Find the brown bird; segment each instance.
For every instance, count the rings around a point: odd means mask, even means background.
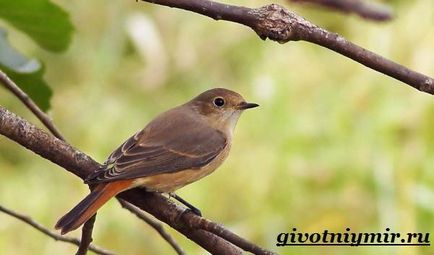
[[[159,115],[143,129],[127,140],[111,154],[101,169],[97,170],[84,181],[88,184],[97,185],[89,195],[58,221],[55,227],[64,234],[79,227],[95,214],[97,210],[111,198],[121,192],[136,187],[143,187],[150,191],[168,193],[188,207],[194,212],[200,215],[199,210],[178,196],[170,193],[184,186],[200,179],[211,173],[222,164],[227,157],[231,146],[233,131],[243,110],[256,107],[258,104],[246,102],[241,95],[233,91],[221,88],[217,88],[206,91],[184,104],[169,110]]]

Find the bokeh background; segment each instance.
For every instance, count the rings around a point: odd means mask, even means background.
[[[53,54],[42,50],[24,35],[11,31],[10,38],[16,47],[45,61],[47,80],[54,91],[50,113],[59,129],[70,143],[102,163],[111,151],[160,112],[186,101],[204,90],[215,87],[225,87],[239,92],[251,101],[259,103],[261,107],[245,113],[239,121],[230,157],[218,171],[199,182],[182,189],[177,193],[202,210],[205,217],[223,224],[231,230],[264,247],[283,254],[434,254],[431,248],[405,247],[275,247],[276,237],[279,232],[288,232],[294,227],[304,232],[343,231],[347,226],[357,232],[383,232],[387,226],[394,232],[434,232],[434,98],[326,49],[304,42],[292,42],[282,45],[269,41],[262,41],[248,28],[183,11],[134,1],[75,1],[55,0],[71,14],[76,31],[70,48],[63,54]],[[318,25],[335,32],[364,47],[425,74],[434,75],[434,0],[401,1],[386,1],[395,11],[395,19],[386,23],[369,22],[352,15],[347,15],[280,2]],[[52,227],[59,218],[88,193],[87,187],[76,177],[5,138],[0,136],[0,204],[30,216],[45,226]],[[99,212],[94,233],[94,243],[121,254],[175,254],[171,247],[153,230],[112,200]],[[53,240],[15,219],[0,213],[0,254],[74,254],[76,247]],[[1,88],[0,104],[34,123],[41,125],[11,94]],[[204,250],[171,229],[166,227],[188,254],[207,254]],[[255,7],[270,2],[255,0],[239,0],[231,3]],[[70,236],[79,236],[81,231],[74,231]]]

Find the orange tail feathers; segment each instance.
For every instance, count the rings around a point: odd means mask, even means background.
[[[103,183],[98,186],[86,197],[70,211],[60,219],[55,225],[55,229],[61,229],[61,233],[62,235],[67,233],[78,228],[95,214],[98,209],[103,205],[111,198],[115,196],[119,193],[129,188],[132,183],[132,180],[125,180],[108,183]]]

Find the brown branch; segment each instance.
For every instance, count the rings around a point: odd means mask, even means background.
[[[82,234],[81,241],[79,247],[79,248],[76,253],[76,255],[86,255],[90,245],[91,244],[93,240],[92,235],[93,228],[96,218],[96,214],[89,219],[89,220],[85,222],[82,228]]]
[[[198,239],[202,242],[201,246],[213,254],[243,254],[237,247],[231,245],[229,250],[225,247],[229,244],[233,244],[243,249],[251,247],[255,247],[255,249],[244,249],[249,252],[258,251],[254,254],[274,254],[273,252],[265,250],[233,233],[230,233],[239,239],[232,238],[220,232],[207,231],[213,228],[204,229],[200,222],[201,217],[198,216],[180,207],[165,197],[157,193],[152,193],[146,192],[142,189],[140,194],[140,188],[135,189],[126,191],[118,195],[118,197],[124,199],[128,198],[130,202],[142,209],[153,215],[158,219],[166,223],[186,236],[197,243]],[[222,242],[215,242],[215,237],[217,237]],[[215,223],[209,221],[211,225],[219,226]],[[249,242],[250,246],[244,244]],[[242,242],[238,242],[238,240],[243,240]],[[167,210],[163,214],[163,210]],[[228,229],[224,231],[230,232]]]
[[[353,13],[358,15],[363,18],[378,21],[388,21],[393,17],[391,8],[385,5],[378,3],[368,2],[364,0],[288,0],[295,3],[310,4],[320,6],[339,11],[345,13]]]
[[[272,253],[262,248],[251,243],[237,235],[229,231],[223,227],[219,225],[204,218],[198,217],[191,217],[195,214],[184,214],[183,217],[189,217],[191,218],[184,219],[194,226],[199,226],[199,228],[205,230],[221,237],[227,240],[246,251],[248,251],[254,254],[272,254]]]
[[[35,115],[47,128],[52,134],[62,141],[66,141],[55,126],[51,119],[33,102],[31,98],[14,83],[5,73],[0,70],[0,81],[3,85],[3,86],[9,90],[21,100]],[[79,249],[76,254],[86,254],[87,250],[85,245],[89,246],[92,241],[92,237],[93,225],[96,218],[96,216],[91,219],[93,223],[85,224],[82,230],[82,240],[85,240],[86,242],[80,245]],[[179,253],[181,250],[179,246],[175,241],[168,233],[163,233],[166,234],[162,237],[173,247]],[[153,221],[146,215],[142,214],[139,218],[148,223]],[[150,226],[155,228],[156,223]],[[161,234],[161,233],[157,228],[156,230]],[[132,212],[136,214],[132,208]],[[164,228],[160,230],[164,232]]]
[[[80,240],[76,238],[73,238],[60,235],[53,231],[51,231],[35,221],[31,218],[27,216],[13,211],[0,205],[0,211],[1,211],[11,216],[20,220],[33,227],[39,231],[52,238],[57,241],[60,241],[70,243],[75,245],[78,246],[80,245]],[[112,252],[99,247],[94,245],[90,245],[88,250],[90,250],[97,254],[104,255],[113,255],[116,254]]]
[[[268,38],[281,43],[285,43],[289,41],[293,41],[304,40],[325,47],[341,54],[372,69],[401,81],[419,90],[430,94],[434,94],[434,79],[426,75],[416,72],[350,42],[341,36],[337,34],[329,32],[311,23],[295,13],[287,10],[283,7],[277,4],[273,4],[254,9],[240,6],[229,5],[207,0],[196,1],[194,0],[141,0],[143,1],[186,10],[201,14],[217,20],[226,20],[242,24],[251,28],[264,40]]]
[[[122,207],[128,210],[132,213],[134,214],[140,219],[144,221],[158,232],[162,238],[166,240],[173,248],[179,255],[184,255],[185,253],[173,238],[173,237],[168,234],[160,223],[156,221],[151,219],[146,215],[138,208],[122,199],[118,199],[118,200]]]
[[[16,85],[5,73],[0,70],[0,81],[3,85],[6,88],[10,91],[22,101],[28,109],[30,109],[35,115],[54,136],[63,141],[66,141],[47,114],[40,109],[29,96]],[[82,236],[80,245],[76,255],[85,255],[87,252],[92,241],[92,236],[93,226],[96,218],[95,214],[89,221],[85,223],[82,229]]]
[[[23,91],[0,69],[0,81],[6,89],[12,92],[15,96],[19,98],[22,103],[26,105],[27,108],[31,110],[34,115],[43,123],[45,127],[47,127],[52,134],[58,138],[65,141],[64,137],[60,133],[54,125],[51,120],[49,116],[43,112],[27,94]]]
[[[18,143],[41,156],[60,166],[83,179],[89,174],[101,166],[87,155],[79,151],[68,144],[50,135],[0,106],[0,134],[1,134]],[[225,239],[228,235],[212,233],[202,229],[196,222],[199,217],[191,213],[185,213],[185,210],[158,193],[149,193],[142,189],[137,188],[120,193],[118,197],[146,211],[158,219],[166,223],[213,254],[241,254],[241,250],[235,246],[229,241]],[[273,254],[272,252],[264,250],[258,247],[256,251],[263,251],[256,254]],[[257,246],[251,243],[252,248]]]

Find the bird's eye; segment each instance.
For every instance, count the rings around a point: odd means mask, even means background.
[[[221,107],[225,104],[225,100],[223,98],[219,97],[215,98],[213,102],[215,106],[220,107]]]

